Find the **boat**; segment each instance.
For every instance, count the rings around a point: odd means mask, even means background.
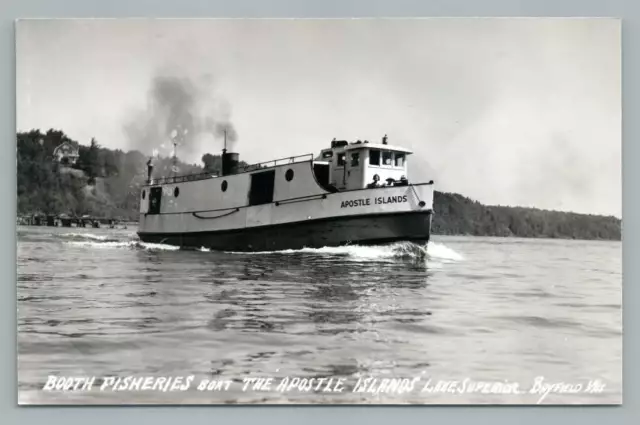
[[[434,182],[414,183],[407,179],[409,149],[389,144],[386,134],[380,142],[334,140],[316,156],[309,154],[243,166],[239,161],[239,155],[224,148],[221,155],[222,169],[220,174],[207,172],[197,174],[154,177],[152,158],[147,164],[147,180],[140,193],[140,213],[138,235],[142,242],[167,244],[182,247],[241,252],[293,250],[351,245],[374,245],[408,241],[427,244],[430,237],[433,212]]]

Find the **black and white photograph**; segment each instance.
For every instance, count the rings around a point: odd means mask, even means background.
[[[16,21],[17,253],[17,392],[19,405],[206,405],[226,404],[379,405],[622,405],[622,161],[621,20],[610,18],[424,18],[283,19],[213,18],[24,19]]]

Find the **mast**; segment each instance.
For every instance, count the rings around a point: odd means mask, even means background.
[[[178,125],[175,131],[174,129],[175,134],[172,138],[173,149],[172,166],[172,172],[173,176],[176,176],[178,172],[177,159],[177,149],[178,141],[184,139],[188,133],[188,129],[182,129],[182,125]]]
[[[226,153],[227,151],[227,131],[225,128],[224,133],[224,144],[223,153]]]
[[[177,141],[174,137],[173,144],[173,148],[172,167],[172,171],[174,177],[177,173]]]

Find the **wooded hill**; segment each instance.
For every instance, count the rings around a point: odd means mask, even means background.
[[[39,213],[50,214],[88,215],[138,221],[139,190],[146,178],[146,157],[142,152],[115,150],[102,147],[93,139],[88,147],[72,140],[61,131],[52,129],[43,134],[38,130],[17,134],[17,177],[18,215]],[[449,235],[504,236],[617,240],[621,240],[621,220],[614,217],[551,211],[528,208],[500,206],[487,206],[458,194],[436,192],[434,202],[433,234]],[[178,161],[179,175],[207,171],[221,173],[221,159],[219,155],[204,154],[202,158],[203,164],[189,164]],[[53,157],[54,149],[66,140],[79,148],[79,157],[76,164],[70,167],[58,164]],[[172,163],[171,157],[154,159],[154,176],[170,175]]]
[[[86,214],[99,217],[117,218],[134,221],[138,220],[139,195],[146,178],[146,163],[148,159],[142,152],[135,150],[126,152],[102,147],[93,139],[88,147],[72,140],[61,131],[53,130],[43,133],[37,130],[17,134],[17,177],[18,215],[27,215],[36,213],[49,214],[67,214],[71,216],[80,216]],[[221,156],[206,154],[203,157],[203,165],[185,163],[178,160],[177,165],[180,174],[189,174],[207,171],[220,172],[221,166]],[[65,141],[72,143],[79,148],[79,157],[75,165],[65,166],[55,161],[53,155],[55,148]],[[170,157],[154,158],[154,176],[169,176],[173,163]]]
[[[621,240],[621,220],[612,216],[604,216],[544,210],[532,208],[497,206],[487,206],[458,194],[436,192],[434,200],[435,214],[433,220],[433,233],[447,235],[502,236],[549,238],[584,239]]]

